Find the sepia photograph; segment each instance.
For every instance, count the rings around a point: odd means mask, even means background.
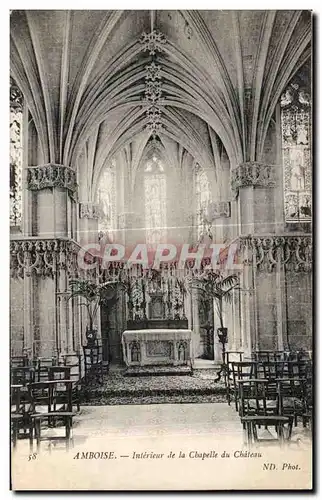
[[[10,388],[10,489],[16,491],[174,491],[313,490],[313,397],[314,389],[312,251],[313,199],[312,184],[313,166],[313,12],[309,10],[36,10],[10,10],[10,168]]]

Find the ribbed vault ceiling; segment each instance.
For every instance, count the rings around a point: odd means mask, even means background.
[[[166,41],[161,52],[157,51],[153,59],[162,69],[162,129],[159,135],[165,141],[173,141],[186,150],[198,161],[215,168],[219,157],[220,148],[224,147],[232,165],[249,160],[260,160],[269,123],[279,98],[288,81],[310,56],[311,14],[306,11],[49,11],[14,11],[11,15],[11,73],[24,94],[38,134],[43,161],[65,164],[76,168],[78,157],[86,151],[89,184],[97,181],[101,169],[108,159],[130,145],[135,152],[134,167],[138,164],[151,134],[144,129],[147,123],[146,108],[143,103],[147,65],[151,63],[152,57],[140,42],[142,32],[151,32],[151,22],[154,29],[163,33]]]

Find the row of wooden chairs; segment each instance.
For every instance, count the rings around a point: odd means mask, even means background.
[[[103,374],[108,372],[108,362],[103,360],[103,346],[97,342],[95,345],[87,346],[83,346],[83,357],[74,354],[70,355],[66,354],[62,356],[55,356],[47,358],[40,357],[35,359],[30,359],[26,356],[15,356],[11,358],[11,370],[23,378],[32,378],[29,382],[48,380],[48,370],[53,367],[62,365],[69,366],[71,370],[71,376],[78,382],[83,378],[86,385],[92,379],[101,383],[103,379]],[[31,372],[30,368],[34,369]],[[22,383],[26,382],[23,379]]]
[[[29,437],[30,453],[33,453],[34,438],[36,439],[37,445],[37,452],[40,452],[40,442],[44,440],[54,441],[63,439],[67,450],[68,450],[72,441],[72,434],[73,418],[75,414],[73,411],[73,381],[70,379],[58,379],[44,382],[33,382],[26,385],[11,384],[11,415],[12,437],[13,448],[15,449],[17,441],[19,437]],[[57,434],[57,425],[62,425],[63,434]]]
[[[305,428],[311,422],[312,414],[312,364],[311,357],[296,353],[286,356],[282,356],[278,353],[257,352],[255,356],[252,356],[252,360],[243,361],[243,353],[229,351],[226,356],[225,371],[225,377],[227,400],[229,405],[233,399],[243,427],[245,443],[251,445],[258,442],[258,429],[262,426],[268,428],[274,425],[276,432],[276,438],[280,444],[291,439],[292,429],[301,420]]]
[[[40,442],[45,439],[49,439],[50,443],[56,440],[64,439],[67,450],[72,442],[72,428],[74,412],[74,406],[80,412],[80,401],[81,361],[80,356],[66,355],[57,357],[29,359],[25,356],[11,358],[11,421],[13,446],[15,449],[18,438],[29,438],[30,448],[32,449],[35,437],[37,444],[37,449],[39,452]],[[64,435],[56,434],[56,430],[58,423],[62,424]],[[55,427],[55,435],[49,431]]]
[[[29,359],[25,356],[16,356],[11,358],[11,405],[12,441],[15,448],[18,437],[29,437],[31,447],[35,436],[38,449],[42,438],[43,423],[47,428],[56,425],[56,421],[62,421],[65,428],[65,436],[66,448],[69,448],[71,441],[71,435],[74,407],[80,412],[80,388],[93,380],[102,384],[104,371],[108,371],[108,364],[104,363],[102,346],[98,343],[90,346],[83,346],[83,357],[68,354],[46,358]]]

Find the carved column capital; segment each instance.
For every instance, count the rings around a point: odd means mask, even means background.
[[[95,204],[91,202],[81,202],[83,203],[79,203],[79,217],[82,219],[99,219],[100,217],[100,208],[98,204]]]
[[[237,193],[240,188],[251,186],[256,187],[274,187],[276,183],[276,165],[268,165],[263,163],[257,162],[246,162],[233,169],[231,175],[231,184],[232,190]]]
[[[66,166],[49,163],[49,164],[33,167],[28,167],[27,172],[27,188],[33,191],[37,191],[48,188],[55,188],[55,187],[68,189],[70,193],[74,194],[77,190],[76,171]]]

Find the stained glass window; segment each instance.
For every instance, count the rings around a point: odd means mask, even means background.
[[[99,232],[103,235],[108,234],[109,240],[113,242],[116,228],[116,193],[115,164],[113,161],[102,173],[97,192],[97,202],[99,206]]]
[[[198,241],[208,232],[207,215],[207,211],[209,204],[211,200],[211,190],[210,185],[207,174],[201,167],[198,163],[195,166],[195,192],[196,214],[196,223],[197,237]]]
[[[23,110],[23,97],[20,90],[12,78],[10,80],[10,226],[18,226],[21,224],[22,214],[22,134]]]
[[[304,86],[299,78],[295,78],[287,88],[281,98],[282,147],[284,179],[284,200],[285,222],[307,222],[311,220],[312,212],[312,192],[311,145],[311,101],[310,90]]]
[[[145,215],[146,237],[146,242],[149,247],[152,248],[158,243],[165,242],[166,234],[166,179],[163,164],[156,156],[153,156],[151,161],[148,161],[145,168],[144,186],[145,194]]]

